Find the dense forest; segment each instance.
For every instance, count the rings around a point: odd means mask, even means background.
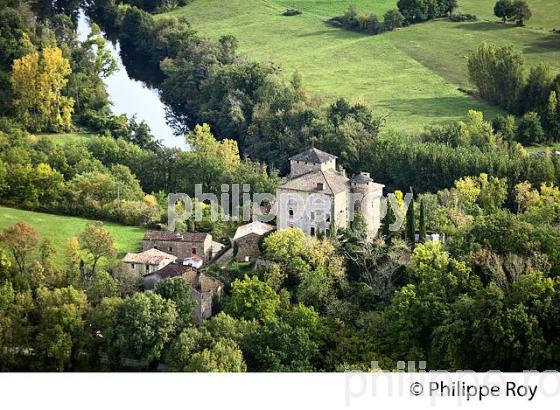
[[[434,125],[416,134],[385,129],[385,118],[369,105],[340,98],[325,100],[309,94],[299,74],[287,75],[277,65],[252,61],[241,55],[233,35],[212,40],[195,31],[187,19],[155,15],[182,2],[93,0],[40,1],[0,0],[0,204],[10,207],[91,218],[92,222],[65,243],[54,243],[23,220],[0,231],[0,370],[46,371],[156,370],[189,371],[324,371],[369,370],[372,361],[393,370],[399,360],[426,360],[428,369],[513,371],[559,369],[560,321],[560,155],[547,147],[535,156],[529,145],[555,143],[560,137],[560,79],[545,63],[526,70],[522,56],[513,49],[484,43],[470,54],[467,65],[475,95],[502,107],[509,113],[490,119],[473,109],[460,121]],[[388,211],[378,239],[368,240],[363,218],[327,237],[308,238],[296,228],[273,232],[260,243],[263,258],[273,263],[260,267],[248,262],[233,262],[224,268],[210,265],[206,272],[225,283],[225,297],[214,306],[219,313],[198,325],[193,322],[189,285],[180,279],[165,279],[151,292],[142,292],[138,279],[121,270],[113,239],[101,220],[165,230],[167,221],[167,193],[194,193],[194,184],[203,184],[203,191],[219,194],[222,184],[250,184],[252,192],[273,192],[287,171],[289,157],[313,145],[336,156],[350,175],[365,170],[397,197],[406,222],[397,232],[389,229],[396,216]],[[104,81],[116,68],[105,39],[118,40],[126,72],[157,90],[169,111],[169,122],[187,140],[189,151],[163,146],[144,122],[113,113]],[[206,214],[203,221],[190,221],[177,229],[210,232],[216,240],[228,242],[239,223],[234,221],[211,222]],[[455,2],[443,2],[431,15],[402,10],[399,0],[404,26],[449,14]],[[53,142],[51,135],[84,128],[99,136],[82,141]],[[85,41],[78,40],[76,23],[81,8],[94,23]],[[441,234],[442,244],[426,240],[429,233]],[[402,197],[410,191],[415,197],[406,209]]]

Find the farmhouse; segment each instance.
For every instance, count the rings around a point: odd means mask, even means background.
[[[260,256],[259,245],[259,241],[262,236],[271,231],[274,230],[274,227],[259,221],[254,221],[254,222],[238,227],[236,231],[233,239],[235,252],[235,256],[238,261],[247,261],[256,259]]]
[[[153,290],[158,282],[167,278],[171,278],[180,277],[192,286],[191,297],[195,303],[194,315],[194,321],[197,323],[212,316],[212,309],[213,299],[221,297],[223,290],[223,283],[220,281],[188,265],[172,263],[163,268],[144,277],[144,290],[149,291]]]
[[[140,253],[127,253],[122,261],[127,272],[133,274],[143,276],[151,273],[163,268],[164,267],[169,264],[176,261],[176,256],[163,252],[157,249],[150,249]]]
[[[201,258],[204,262],[208,262],[212,256],[212,249],[213,243],[211,234],[200,232],[194,232],[178,233],[166,231],[149,231],[145,233],[143,241],[143,249],[146,250],[153,248],[158,249],[170,254],[174,255],[181,260],[190,258],[195,255]]]
[[[384,185],[375,183],[367,172],[362,172],[348,179],[344,169],[337,170],[335,156],[315,148],[312,148],[290,158],[290,174],[277,189],[277,229],[281,230],[291,227],[300,228],[307,235],[314,236],[321,232],[328,235],[334,230],[348,227],[353,219],[355,212],[360,210],[367,225],[368,236],[373,239],[377,234],[381,221],[380,211]]]

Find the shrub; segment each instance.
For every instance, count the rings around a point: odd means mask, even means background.
[[[377,34],[383,31],[383,26],[376,15],[366,12],[357,16],[357,29],[362,32],[369,34]]]
[[[381,23],[376,15],[368,12],[358,13],[355,6],[350,6],[343,16],[338,16],[328,20],[328,23],[334,26],[341,27],[351,30],[369,34],[378,34],[384,31],[384,25]]]
[[[282,13],[284,17],[285,16],[292,16],[301,15],[302,13],[300,10],[296,9],[288,9]]]
[[[393,31],[394,29],[402,27],[405,21],[404,17],[398,9],[393,9],[386,12],[384,16],[384,31]]]
[[[477,21],[477,19],[476,15],[469,14],[463,13],[458,13],[456,14],[452,14],[449,16],[449,20],[453,22],[466,22]]]

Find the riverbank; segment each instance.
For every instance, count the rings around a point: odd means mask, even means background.
[[[115,115],[125,114],[130,118],[135,115],[138,121],[145,121],[151,129],[153,135],[167,147],[178,147],[186,150],[187,146],[184,137],[174,135],[174,130],[166,123],[166,109],[160,98],[158,91],[150,88],[144,83],[130,77],[122,61],[120,54],[120,47],[118,42],[114,43],[108,41],[107,47],[117,63],[118,71],[107,78],[105,82],[107,91],[112,104],[112,110]],[[78,37],[82,42],[91,30],[91,24],[85,13],[81,10],[78,22]]]

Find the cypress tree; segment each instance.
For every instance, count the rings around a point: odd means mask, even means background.
[[[382,229],[382,234],[383,238],[387,243],[391,243],[392,234],[390,230],[389,225],[395,222],[395,216],[391,207],[388,201],[387,202],[387,210],[386,215],[383,220]]]
[[[419,226],[419,241],[423,243],[426,239],[426,224],[425,205],[425,201],[421,199],[420,204],[420,212],[419,219],[420,217]]]
[[[415,240],[415,229],[414,206],[414,199],[412,198],[408,208],[407,211],[406,217],[407,221],[407,227],[406,234],[408,241],[411,245],[412,246],[414,246]],[[412,189],[411,192],[412,194]]]

